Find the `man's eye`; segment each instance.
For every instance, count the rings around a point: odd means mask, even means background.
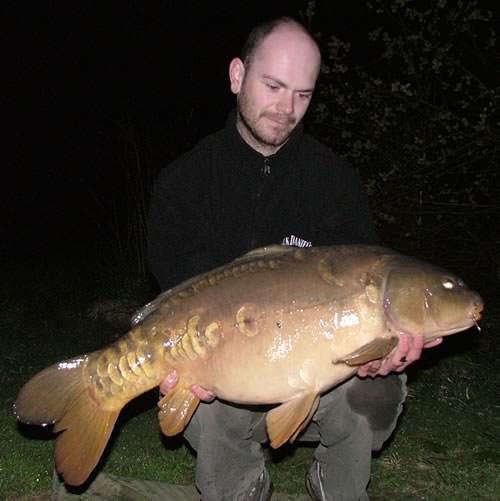
[[[309,99],[312,97],[312,94],[306,93],[299,93],[299,97],[302,99],[308,100]]]
[[[268,88],[274,91],[274,90],[278,90],[279,88],[279,86],[272,84],[268,83],[266,84]]]

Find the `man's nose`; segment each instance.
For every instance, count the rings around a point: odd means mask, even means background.
[[[293,113],[294,109],[294,104],[293,93],[284,92],[280,97],[280,98],[278,102],[278,111],[282,113],[290,114]]]

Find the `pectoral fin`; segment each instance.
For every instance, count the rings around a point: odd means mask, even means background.
[[[158,403],[160,410],[158,413],[159,424],[163,434],[170,436],[175,435],[183,431],[191,418],[199,403],[199,399],[192,392],[189,387],[178,385],[174,389],[170,390],[168,394],[163,397]]]
[[[389,354],[397,345],[399,341],[397,337],[388,337],[386,338],[377,338],[356,350],[334,361],[334,363],[344,363],[350,366],[354,366],[361,365],[370,361],[382,358]]]
[[[308,423],[318,406],[319,402],[319,394],[311,392],[303,395],[302,397],[296,398],[284,403],[268,412],[266,417],[267,429],[273,449],[279,447],[289,440],[293,442]]]

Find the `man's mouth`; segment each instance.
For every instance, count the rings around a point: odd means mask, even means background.
[[[289,117],[283,117],[271,115],[265,115],[269,120],[283,127],[287,127],[292,125],[296,122],[293,118]]]

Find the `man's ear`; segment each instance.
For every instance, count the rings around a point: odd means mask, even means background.
[[[245,67],[241,59],[237,58],[233,58],[229,66],[229,75],[231,86],[230,85],[231,90],[234,94],[238,94],[241,88],[245,73]]]

